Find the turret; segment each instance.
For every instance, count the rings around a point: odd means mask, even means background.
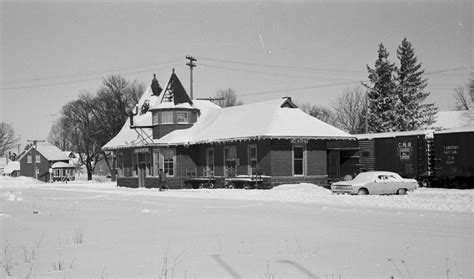
[[[180,129],[186,129],[192,127],[197,120],[200,110],[194,107],[191,99],[182,85],[173,68],[171,76],[166,87],[163,91],[158,102],[155,103],[150,109],[153,115],[153,138],[158,139],[171,132]]]

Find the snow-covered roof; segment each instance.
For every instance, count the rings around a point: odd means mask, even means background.
[[[69,164],[70,163],[61,162],[57,162],[53,164],[52,164],[51,168],[55,169],[60,168],[75,168],[74,166]]]
[[[146,90],[138,103],[139,108],[147,101],[150,106],[150,110],[143,114],[137,114],[133,119],[133,123],[136,129],[130,128],[130,120],[127,120],[119,133],[102,148],[106,150],[143,146],[160,145],[189,145],[201,143],[231,141],[245,139],[270,138],[345,139],[355,139],[355,137],[313,117],[296,108],[289,98],[279,99],[226,108],[222,108],[207,100],[191,100],[179,81],[174,71],[160,96],[154,96],[150,85]],[[199,116],[197,121],[191,128],[172,131],[159,139],[152,139],[152,111],[159,109],[173,109],[199,109]],[[173,100],[169,101],[168,96],[173,96]]]
[[[173,131],[159,139],[154,139],[152,143],[145,140],[138,133],[143,132],[150,138],[153,132],[149,127],[137,130],[130,129],[128,121],[116,137],[102,148],[107,149],[114,149],[148,145],[189,145],[201,143],[229,141],[244,139],[271,138],[301,138],[324,139],[350,139],[354,137],[342,131],[305,113],[297,108],[282,107],[288,99],[273,100],[226,108],[221,108],[210,101],[200,100],[195,100],[192,106],[200,110],[200,115],[198,120],[191,128]],[[151,115],[142,115],[140,120],[143,125],[151,124]],[[147,116],[147,122],[141,121]]]
[[[47,144],[38,144],[37,147],[37,152],[38,152],[42,155],[49,161],[60,161],[69,160],[69,157],[62,151],[57,147],[53,145],[49,144],[45,143]],[[19,157],[18,161],[20,160],[33,149],[36,147],[32,146],[25,152]]]
[[[130,119],[127,119],[126,123],[123,126],[119,133],[111,140],[105,145],[102,148],[106,150],[122,148],[126,148],[136,146],[141,146],[147,143],[146,139],[152,139],[152,129],[148,128],[138,129],[130,129]],[[152,125],[152,112],[149,111],[143,114],[138,113],[137,115],[133,117],[134,126],[148,126]],[[158,97],[154,95],[150,86],[149,86],[140,99],[137,105],[140,108],[146,101],[150,102],[150,105],[156,101]]]
[[[20,162],[18,161],[11,161],[5,166],[4,171],[5,174],[10,174],[15,171],[19,171],[20,169]]]
[[[467,126],[474,125],[474,112],[467,110],[462,110],[458,111],[438,111],[436,121],[432,126],[437,129],[447,129]]]
[[[225,108],[206,108],[202,111],[200,120],[192,127],[188,129],[175,131],[155,141],[158,144],[193,144],[210,142],[229,141],[242,139],[269,138],[314,138],[323,139],[352,138],[354,137],[336,128],[313,117],[296,108],[282,107],[288,99],[278,99],[262,102]],[[194,105],[199,106],[204,104],[196,101]]]
[[[403,136],[414,136],[423,135],[430,138],[434,136],[433,135],[434,130],[430,129],[426,130],[409,131],[397,132],[391,132],[379,133],[359,134],[352,135],[354,136],[358,139],[360,140],[365,139],[386,138],[391,138]]]
[[[474,125],[469,125],[471,126],[466,126],[453,128],[447,129],[440,131],[436,131],[435,134],[440,134],[453,133],[470,132],[474,132]]]

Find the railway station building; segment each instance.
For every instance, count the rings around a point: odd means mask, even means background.
[[[270,188],[280,184],[306,182],[325,185],[332,180],[337,180],[347,175],[359,172],[358,146],[356,138],[303,112],[288,97],[226,108],[222,108],[208,100],[195,100],[191,99],[173,70],[165,88],[157,90],[155,78],[144,93],[134,111],[121,130],[103,149],[114,152],[118,186],[133,187],[159,187],[158,173],[161,168],[166,175],[166,183],[169,188],[222,187]]]

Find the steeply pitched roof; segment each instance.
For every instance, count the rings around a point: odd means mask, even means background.
[[[154,109],[159,108],[161,104],[171,104],[175,105],[186,104],[192,106],[193,102],[190,98],[173,69],[173,71],[164,90],[160,95],[159,99],[155,100],[154,103],[150,102],[150,109]]]

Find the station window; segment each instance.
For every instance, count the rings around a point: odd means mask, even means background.
[[[27,155],[27,163],[32,163],[32,155]]]
[[[160,158],[159,149],[153,149],[153,176],[157,176],[159,175],[160,163]]]
[[[225,172],[226,176],[231,176],[236,175],[237,168],[238,164],[237,153],[236,146],[228,146],[230,147],[225,147],[224,152]]]
[[[249,145],[248,149],[248,153],[249,165],[251,169],[257,168],[257,146],[255,145]]]
[[[117,154],[117,173],[118,177],[123,177],[125,176],[124,163],[123,153],[122,151],[118,151]]]
[[[304,175],[304,147],[302,146],[294,146],[293,149],[293,175],[297,176],[300,175]]]
[[[180,123],[189,123],[188,114],[189,113],[184,111],[181,111],[177,112],[177,122]]]
[[[172,124],[174,122],[173,119],[173,112],[171,111],[164,111],[166,112],[162,112],[162,120],[161,118],[162,124]]]
[[[214,172],[214,150],[213,148],[209,148],[207,149],[206,158],[206,162],[207,170],[212,172],[213,170]]]
[[[174,168],[175,162],[174,164],[175,158],[175,150],[171,149],[167,150],[163,150],[162,155],[163,153],[163,168],[164,174],[165,172],[167,176],[174,176],[175,173]]]
[[[37,163],[41,163],[41,156],[39,155],[35,155],[36,164]]]

